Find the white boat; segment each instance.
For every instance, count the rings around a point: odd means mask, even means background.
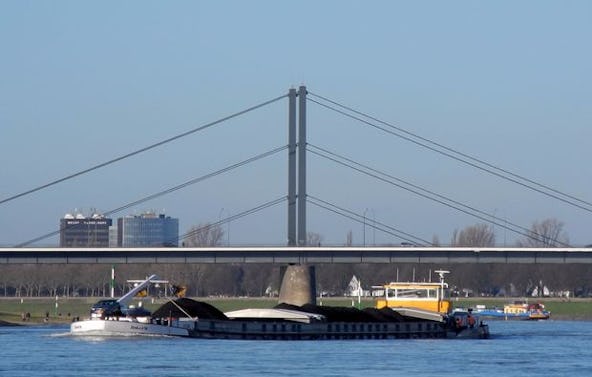
[[[133,336],[142,335],[146,336],[150,335],[155,336],[180,336],[189,337],[189,330],[181,326],[166,326],[149,323],[145,323],[129,320],[122,319],[116,320],[93,320],[87,320],[75,322],[71,324],[71,333],[74,335],[99,336]]]
[[[108,336],[153,335],[189,336],[189,332],[187,328],[189,324],[185,326],[165,326],[153,323],[149,312],[129,306],[134,297],[147,288],[152,281],[158,279],[157,275],[152,275],[145,280],[142,281],[126,294],[118,299],[111,299],[101,300],[92,306],[89,319],[80,321],[73,322],[70,327],[71,335]]]

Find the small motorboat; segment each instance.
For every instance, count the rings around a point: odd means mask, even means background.
[[[503,308],[488,308],[483,305],[477,305],[474,311],[483,317],[504,319],[509,320],[509,319],[532,320],[544,320],[549,319],[551,314],[550,311],[546,310],[542,303],[527,304],[529,303],[521,301],[517,301],[513,303],[505,305]]]

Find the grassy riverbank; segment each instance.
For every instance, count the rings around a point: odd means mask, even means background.
[[[3,321],[20,324],[35,323],[44,323],[47,313],[49,323],[70,323],[74,317],[85,318],[89,316],[89,307],[100,298],[58,298],[57,302],[54,298],[0,298],[0,323]],[[542,299],[541,301],[551,313],[551,319],[584,320],[592,320],[592,299],[575,299],[568,301],[556,299]],[[248,308],[269,308],[277,304],[277,298],[198,298],[196,299],[210,303],[222,311],[227,311]],[[481,304],[491,307],[496,306],[501,307],[514,299],[485,298],[456,299],[453,306],[466,308]],[[324,298],[319,304],[330,306],[358,306],[358,301],[346,298]],[[154,310],[166,301],[165,299],[154,300],[150,299],[143,299],[143,305],[149,310]],[[364,299],[360,302],[361,307],[373,306],[373,300]],[[21,317],[23,313],[30,313],[30,320],[23,322]],[[534,302],[539,300],[529,300]]]

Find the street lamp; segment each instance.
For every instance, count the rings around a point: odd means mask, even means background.
[[[372,214],[373,218],[373,246],[376,246],[375,234],[376,232],[376,218],[374,209],[371,209]]]
[[[221,227],[222,222],[223,222],[221,218],[222,214],[224,211],[224,207],[222,207],[219,212],[218,223],[218,224],[219,229],[223,229]]]
[[[230,244],[230,217],[231,217],[229,212],[227,211],[228,216],[227,227],[227,245],[229,248]]]
[[[366,214],[368,210],[368,208],[367,207],[364,211],[363,216],[363,245],[365,248],[366,244]]]
[[[495,246],[496,240],[496,229],[495,225],[497,220],[497,208],[494,208],[493,215],[493,231],[494,245],[492,246]]]
[[[230,244],[230,214],[228,210],[226,210],[226,215],[228,216],[224,219],[224,223],[225,221],[227,225],[227,239],[226,246],[229,246]],[[218,223],[220,226],[222,222],[223,222],[221,218],[222,215],[225,210],[224,206],[220,211],[219,214],[219,218]]]

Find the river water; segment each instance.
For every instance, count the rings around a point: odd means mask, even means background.
[[[272,376],[373,376],[491,376],[592,376],[592,321],[560,321],[550,320],[537,322],[515,321],[489,321],[492,339],[483,340],[420,339],[416,340],[269,341],[208,340],[160,337],[98,338],[81,338],[69,336],[67,326],[0,327],[0,376]]]

